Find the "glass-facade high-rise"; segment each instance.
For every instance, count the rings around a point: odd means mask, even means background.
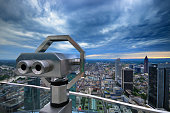
[[[24,108],[25,110],[29,110],[40,109],[40,89],[36,88],[28,87],[24,87]],[[29,78],[28,83],[29,85],[33,85],[40,86],[40,79],[38,78]]]
[[[168,68],[165,70],[166,76],[165,81],[164,86],[165,84],[165,89],[164,94],[165,92],[164,101],[165,99],[164,103],[164,106],[163,106],[166,110],[170,111],[170,68]]]
[[[115,81],[119,82],[121,82],[121,71],[122,67],[120,62],[120,58],[119,58],[115,60]],[[118,83],[120,84],[122,83]]]
[[[169,92],[170,86],[170,64],[153,64],[149,66],[149,80],[148,97],[148,104],[153,107],[156,108],[163,108],[167,110],[170,110],[170,103],[169,105],[170,101],[170,90]]]
[[[148,104],[153,107],[156,107],[157,105],[157,64],[151,64],[149,67],[149,81],[148,85],[149,83],[148,88],[149,86],[148,91]]]
[[[133,70],[131,69],[122,69],[122,88],[125,90],[123,91],[128,90],[133,90]]]

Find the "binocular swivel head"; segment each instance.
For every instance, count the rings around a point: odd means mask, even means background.
[[[17,67],[16,72],[18,75],[29,76],[50,77],[63,78],[73,71],[75,70],[76,66],[80,64],[80,60],[76,55],[72,55],[57,53],[23,53],[17,58],[16,63],[17,61]]]

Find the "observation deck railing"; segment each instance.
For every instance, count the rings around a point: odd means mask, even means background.
[[[87,98],[89,104],[89,99],[92,99],[90,100],[90,104],[89,106],[88,104],[88,108],[84,110],[72,109],[73,113],[78,113],[76,112],[85,113],[95,113],[102,112],[106,113],[104,112],[113,113],[124,113],[122,112],[129,113],[134,113],[132,112],[137,113],[168,113],[170,112],[166,111],[150,108],[145,107],[131,104],[110,99],[97,96],[88,94],[81,93],[79,92],[75,92],[69,91],[69,95],[73,95],[77,97],[78,98]],[[0,82],[0,84],[5,84],[19,86],[17,87],[21,86],[33,88],[37,88],[46,90],[50,90],[50,88],[46,87],[31,85],[24,84],[12,83],[4,82]],[[101,105],[94,104],[96,105],[92,105],[95,103],[93,102],[94,100],[96,104],[96,100],[97,101],[101,101],[105,103],[105,104],[109,104],[111,106],[107,108],[105,108],[102,106],[101,106],[101,110],[97,110],[99,109],[96,107]],[[36,110],[29,111],[25,111],[21,110],[24,112],[37,112],[40,110],[34,109]],[[76,108],[80,107],[78,106],[80,105],[76,105]],[[1,107],[3,103],[1,103],[0,105]],[[12,111],[7,111],[10,112],[14,112]],[[89,107],[90,105],[91,107],[90,109]],[[16,111],[15,113],[17,113]],[[95,107],[97,108],[94,108]]]

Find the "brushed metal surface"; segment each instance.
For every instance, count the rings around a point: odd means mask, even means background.
[[[30,72],[32,70],[30,70],[33,63],[33,61],[31,60],[21,60],[23,61],[19,61],[16,67],[17,67],[18,72],[22,74],[25,74]],[[24,68],[24,69],[23,70],[23,68]]]
[[[68,95],[67,86],[66,85],[56,86],[51,85],[51,102],[54,103],[59,104],[67,101],[68,99]]]
[[[39,62],[39,66],[40,64],[42,67],[42,71],[41,69],[38,73],[35,69],[35,66],[33,65],[31,65],[32,69],[30,72],[31,73],[20,73],[23,71],[19,71],[20,67],[18,66],[17,65],[16,74],[24,76],[47,77],[52,77],[63,78],[67,76],[70,72],[74,71],[75,67],[75,65],[72,65],[71,61],[74,59],[78,59],[78,56],[74,55],[65,54],[57,53],[23,53],[17,58],[16,62],[19,66],[20,61],[30,61],[34,62],[33,64],[37,62]],[[52,66],[47,66],[48,64]]]

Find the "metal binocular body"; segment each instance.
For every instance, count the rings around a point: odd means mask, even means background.
[[[71,55],[58,53],[23,53],[17,58],[16,63],[17,61],[17,68],[16,73],[19,75],[27,76],[44,77],[50,77],[63,78],[67,76],[67,75],[73,71],[75,71],[76,66],[74,65],[80,65],[80,59],[79,57],[75,55]]]
[[[48,36],[44,41],[37,49],[34,53],[21,53],[19,57],[17,58],[16,62],[17,64],[15,73],[18,75],[22,76],[35,77],[41,77],[42,82],[44,82],[47,87],[50,87],[51,93],[51,100],[50,104],[52,107],[59,108],[71,103],[68,97],[68,90],[66,89],[70,89],[75,82],[84,75],[84,54],[85,54],[83,50],[70,36],[66,35],[58,35],[56,36]],[[77,49],[80,54],[80,56],[60,53],[44,53],[53,42],[57,42],[59,41],[68,41]],[[75,78],[74,78],[68,83],[67,75],[71,73],[72,71],[76,71],[76,66],[79,66],[79,72]],[[49,77],[56,78],[50,81],[50,82],[45,78]]]

